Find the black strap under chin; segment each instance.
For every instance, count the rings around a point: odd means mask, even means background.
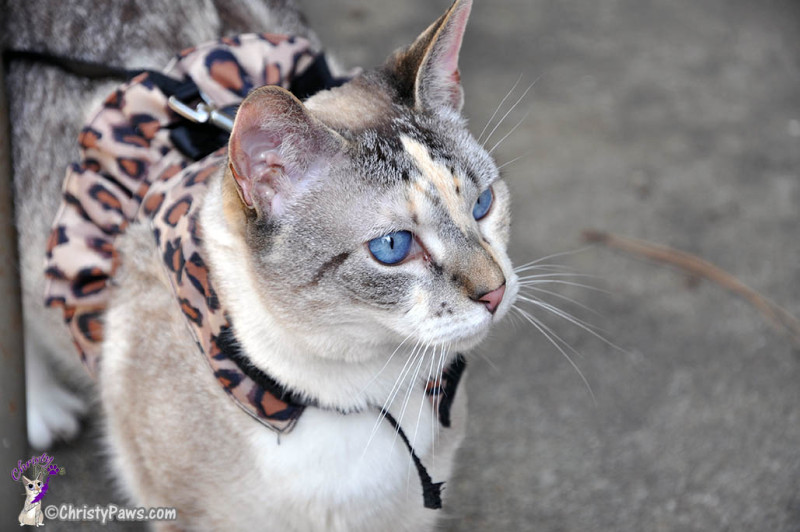
[[[406,446],[411,456],[419,475],[422,486],[424,506],[430,509],[441,509],[442,505],[441,492],[444,482],[434,483],[431,477],[417,455],[405,433],[395,418],[386,410],[382,408],[380,411],[381,415],[391,424]]]

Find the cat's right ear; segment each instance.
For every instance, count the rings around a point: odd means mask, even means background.
[[[300,101],[285,89],[275,86],[265,86],[252,91],[242,103],[237,113],[229,144],[230,169],[242,203],[259,216],[281,215],[284,198],[307,186],[311,180],[317,179],[325,174],[325,167],[330,159],[341,147],[343,141],[339,135],[311,115]]]
[[[33,482],[29,479],[24,475],[23,474],[22,479],[23,479],[25,484],[26,484]]]
[[[459,112],[464,104],[458,62],[460,49],[473,0],[455,0],[449,9],[435,22],[430,26],[407,48],[396,53],[390,60],[390,66],[395,73],[395,79],[399,84],[400,95],[409,96],[413,99],[414,106],[421,110],[435,110],[439,108],[449,108]]]

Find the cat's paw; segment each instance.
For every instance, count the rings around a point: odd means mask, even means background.
[[[27,412],[28,440],[32,447],[43,450],[48,448],[57,440],[70,440],[78,434],[80,427],[79,419],[87,412],[87,405],[85,400],[68,390],[53,376],[48,367],[37,360],[30,361],[26,358]]]
[[[86,405],[82,399],[61,388],[54,388],[47,391],[34,392],[35,397],[28,396],[27,418],[29,443],[34,448],[43,450],[50,447],[55,440],[70,440],[78,434],[80,426],[79,419],[86,411]]]

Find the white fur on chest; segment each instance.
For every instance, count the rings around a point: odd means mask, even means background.
[[[254,506],[281,508],[280,513],[286,517],[285,528],[295,530],[425,530],[431,528],[441,512],[424,508],[421,481],[409,450],[387,420],[378,421],[379,412],[374,409],[346,415],[308,407],[290,434],[279,437],[254,423],[244,439],[261,479]],[[455,451],[463,435],[463,419],[453,428],[442,428],[433,417],[431,405],[420,389],[408,403],[402,427],[434,483],[449,479]],[[465,407],[463,396],[454,406],[454,413],[462,419]],[[268,518],[275,521],[274,512]]]

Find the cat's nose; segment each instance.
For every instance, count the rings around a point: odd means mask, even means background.
[[[498,288],[485,293],[477,298],[477,301],[484,303],[488,311],[493,315],[502,300],[504,295],[506,286],[504,281],[503,284]]]

